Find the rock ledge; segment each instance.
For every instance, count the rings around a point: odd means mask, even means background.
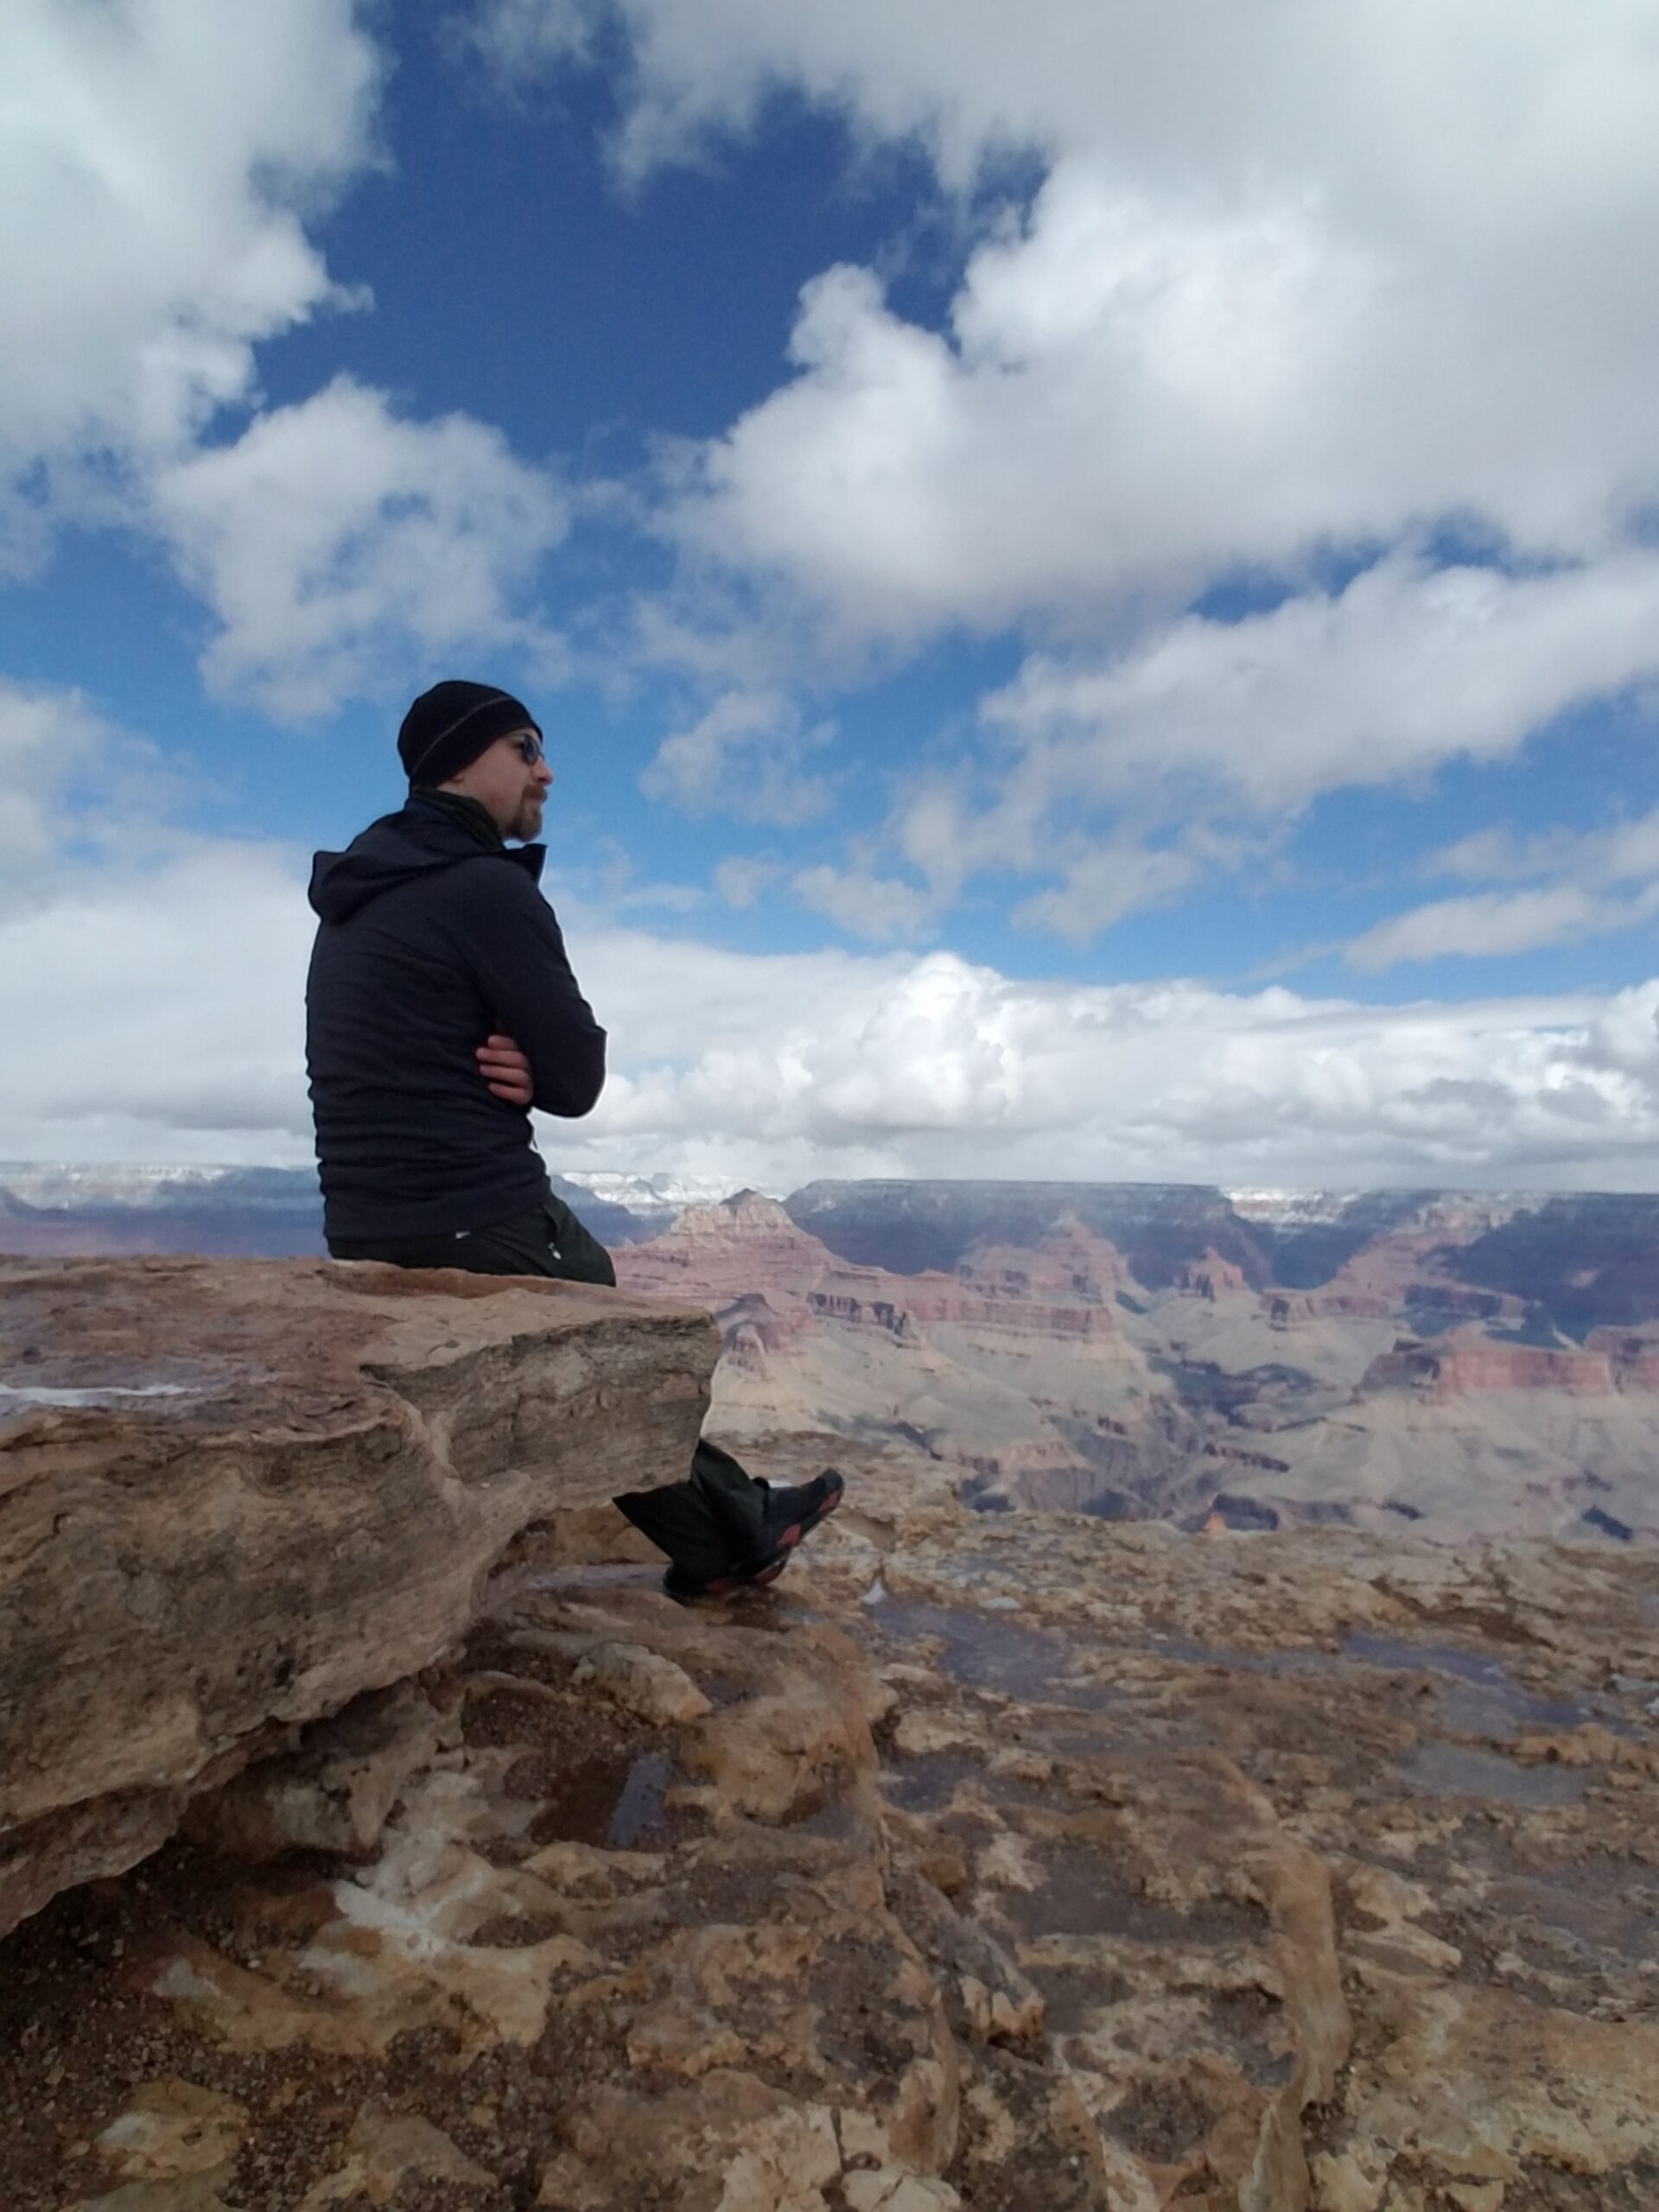
[[[697,1311],[576,1286],[326,1263],[162,1261],[0,1262],[0,1933],[68,1885],[130,1866],[176,1828],[191,1799],[359,1694],[414,1675],[456,1641],[473,1619],[483,1577],[527,1527],[553,1522],[575,1557],[596,1537],[626,1556],[610,1495],[671,1477],[685,1465],[704,1413],[717,1337]]]

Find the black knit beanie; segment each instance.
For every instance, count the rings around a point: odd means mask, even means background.
[[[416,698],[401,724],[397,749],[412,787],[432,789],[459,773],[499,738],[527,728],[541,734],[539,728],[522,702],[495,687],[459,680],[445,680]]]

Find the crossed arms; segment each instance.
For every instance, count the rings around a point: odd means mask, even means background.
[[[569,967],[561,931],[531,871],[511,868],[474,871],[474,880],[458,887],[468,895],[450,918],[457,958],[491,1012],[492,1031],[474,1053],[479,1070],[492,1094],[518,1108],[534,1107],[555,1116],[576,1119],[590,1110],[604,1086],[606,1039]]]
[[[527,1057],[510,1035],[494,1033],[475,1051],[475,1058],[492,1093],[516,1106],[527,1109],[532,1102],[534,1092],[533,1075]]]

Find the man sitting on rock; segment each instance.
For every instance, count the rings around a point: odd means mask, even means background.
[[[522,702],[496,687],[447,680],[414,701],[397,738],[410,789],[404,807],[371,824],[344,853],[318,853],[308,895],[320,919],[307,985],[308,1058],[328,1250],[335,1258],[615,1284],[610,1256],[552,1191],[532,1137],[529,1108],[569,1119],[589,1113],[604,1087],[606,1038],[574,977],[554,912],[537,889],[546,850],[535,843],[551,777],[538,728]],[[842,1477],[830,1470],[805,1485],[781,1488],[753,1479],[728,1453],[700,1441],[687,1480],[616,1498],[619,1508],[671,1561],[664,1586],[679,1599],[720,1595],[776,1579],[793,1547],[841,1501]]]

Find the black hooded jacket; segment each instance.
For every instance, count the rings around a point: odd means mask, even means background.
[[[531,1062],[536,1109],[568,1118],[588,1114],[604,1087],[606,1039],[574,978],[554,913],[538,890],[543,848],[510,849],[490,836],[486,816],[415,794],[401,810],[375,822],[342,854],[317,854],[308,896],[321,919],[307,980],[308,1061],[327,1236],[358,1239],[410,1238],[487,1227],[538,1205],[549,1187],[526,1111],[492,1095],[474,1054],[492,1032],[510,1033]]]

